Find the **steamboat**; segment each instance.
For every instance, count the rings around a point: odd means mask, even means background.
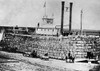
[[[74,63],[72,64],[79,63],[88,64],[92,66],[93,67],[89,67],[92,68],[99,65],[100,53],[100,40],[99,33],[100,31],[82,30],[82,26],[80,30],[71,29],[72,15],[72,7],[73,3],[72,2],[70,3],[69,24],[69,29],[64,29],[63,21],[64,13],[64,1],[61,2],[62,7],[61,18],[61,24],[59,28],[59,25],[52,27],[48,26],[50,27],[40,26],[40,23],[37,24],[37,27],[17,27],[19,26],[13,27],[7,27],[1,26],[1,30],[2,28],[3,30],[0,36],[1,36],[1,43],[0,41],[2,48],[3,46],[2,50],[7,50],[11,52],[18,52],[23,53],[24,56],[34,57],[38,57],[42,59],[47,60],[52,59],[63,60],[70,65],[69,63]],[[52,24],[54,19],[46,16],[42,18],[43,22],[48,24]],[[82,19],[82,10],[81,12],[81,17]],[[81,19],[81,24],[82,24],[82,20]]]

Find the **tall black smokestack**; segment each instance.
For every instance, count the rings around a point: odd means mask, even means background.
[[[72,26],[71,28],[72,20],[72,7],[73,3],[71,1],[70,6],[70,10],[69,14],[70,12],[69,17],[69,34],[71,34],[71,32]]]
[[[61,3],[62,7],[61,12],[61,31],[60,29],[61,35],[63,35],[63,27],[64,15],[64,6],[65,2],[63,0]]]

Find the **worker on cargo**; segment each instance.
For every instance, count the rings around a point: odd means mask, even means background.
[[[87,54],[87,58],[92,59],[93,59],[94,56],[92,52],[88,51]]]
[[[70,62],[74,62],[74,58],[75,60],[74,55],[73,57],[70,51],[69,50],[68,56],[69,62],[72,61]]]
[[[69,50],[68,56],[69,62],[70,62],[72,58],[71,53]]]
[[[71,54],[69,50],[68,57],[69,59],[71,56]]]

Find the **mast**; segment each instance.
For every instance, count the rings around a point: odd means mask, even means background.
[[[80,35],[82,35],[82,19],[83,11],[81,9],[80,20]]]

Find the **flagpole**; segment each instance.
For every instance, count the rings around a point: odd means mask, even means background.
[[[45,1],[44,5],[45,9],[45,16],[47,19],[46,12],[46,0]]]

